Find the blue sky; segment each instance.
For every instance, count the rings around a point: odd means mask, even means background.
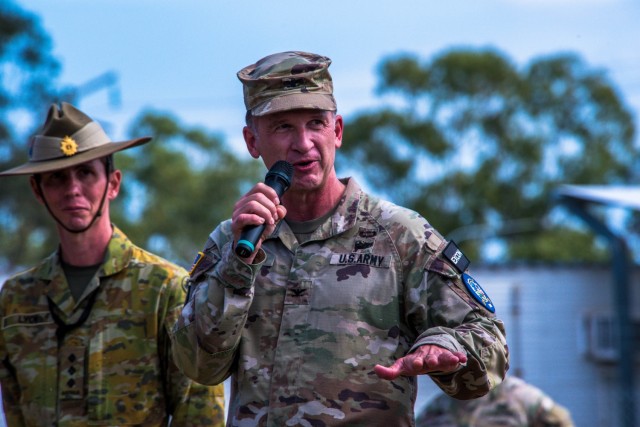
[[[124,138],[128,124],[141,109],[148,107],[171,112],[185,123],[201,125],[222,133],[235,146],[243,150],[241,135],[244,113],[240,84],[235,75],[239,69],[270,53],[286,50],[306,50],[332,57],[332,70],[339,110],[347,119],[352,112],[373,107],[381,102],[374,93],[377,75],[376,67],[383,56],[401,52],[412,52],[426,60],[447,49],[461,47],[498,49],[520,67],[537,56],[569,51],[579,53],[590,66],[603,69],[608,73],[637,117],[640,108],[640,2],[633,0],[408,0],[390,1],[330,0],[322,2],[288,2],[276,0],[216,0],[212,1],[180,0],[17,0],[22,7],[38,15],[44,28],[52,37],[54,53],[62,62],[61,84],[80,85],[108,71],[116,71],[121,102],[119,106],[110,105],[107,89],[83,97],[79,106],[98,120],[106,122],[113,139]]]

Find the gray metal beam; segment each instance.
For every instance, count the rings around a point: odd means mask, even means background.
[[[608,240],[611,250],[611,258],[614,286],[614,301],[615,307],[618,344],[618,376],[620,400],[620,409],[621,427],[636,427],[635,420],[636,413],[634,396],[635,390],[634,386],[635,376],[634,368],[635,360],[635,342],[631,325],[630,306],[631,296],[629,284],[629,261],[627,245],[624,239],[610,230],[607,225],[589,212],[588,205],[592,200],[587,201],[565,193],[559,195],[559,201],[590,226],[595,232]]]

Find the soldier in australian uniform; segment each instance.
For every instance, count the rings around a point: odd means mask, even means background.
[[[113,143],[98,123],[68,103],[51,106],[42,130],[31,139],[28,163],[3,172],[0,176],[29,175],[33,193],[55,221],[60,243],[57,250],[37,265],[8,279],[0,290],[0,380],[5,418],[8,426],[48,426],[69,427],[93,425],[116,426],[224,426],[224,394],[222,386],[209,387],[197,384],[181,374],[172,360],[168,332],[178,316],[184,300],[183,282],[186,270],[134,245],[110,220],[110,202],[119,194],[122,172],[114,168],[112,153],[149,142],[149,137]]]

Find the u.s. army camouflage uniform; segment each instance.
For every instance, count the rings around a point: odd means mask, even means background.
[[[381,380],[373,371],[374,364],[389,365],[419,345],[431,343],[469,354],[466,366],[451,375],[431,375],[438,385],[459,398],[479,397],[501,380],[507,367],[507,353],[502,323],[473,300],[463,288],[459,272],[440,254],[447,243],[419,214],[365,194],[352,178],[335,213],[303,244],[299,244],[287,224],[282,221],[278,230],[264,242],[256,265],[246,265],[233,253],[230,221],[225,222],[212,233],[205,249],[206,256],[192,269],[192,279],[198,283],[175,328],[173,349],[177,365],[191,378],[206,384],[217,384],[233,373],[228,426],[410,426],[414,424],[415,377],[401,377],[393,381]]]
[[[56,252],[37,266],[7,280],[0,291],[0,378],[7,426],[48,426],[69,427],[93,425],[110,426],[135,425],[147,427],[168,425],[171,416],[173,426],[224,426],[224,399],[222,386],[207,387],[193,383],[178,371],[170,356],[168,332],[179,314],[185,298],[181,283],[186,274],[184,270],[133,245],[121,231],[115,228],[105,261],[77,304],[72,297]],[[69,325],[80,321],[87,305],[92,304],[85,321],[75,328],[71,327],[63,335],[54,318]]]
[[[541,390],[516,377],[507,376],[502,383],[481,398],[464,401],[455,400],[445,395],[438,395],[428,403],[417,419],[417,427],[492,427],[496,426],[515,427],[573,427],[574,424],[567,409],[555,402]]]

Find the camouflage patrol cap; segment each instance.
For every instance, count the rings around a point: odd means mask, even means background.
[[[335,111],[337,107],[333,94],[333,84],[328,69],[331,63],[331,58],[311,53],[296,51],[288,51],[270,55],[240,70],[237,75],[243,85],[244,102],[247,109],[254,116],[260,116],[295,109],[314,109]]]

